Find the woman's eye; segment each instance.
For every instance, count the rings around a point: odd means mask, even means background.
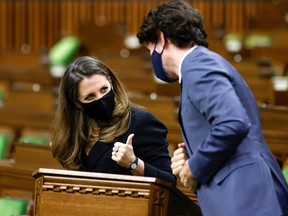
[[[106,93],[108,91],[108,87],[105,87],[101,88],[101,93]]]
[[[85,100],[90,101],[94,99],[95,99],[95,95],[88,95],[85,99]]]

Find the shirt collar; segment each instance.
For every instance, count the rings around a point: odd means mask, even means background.
[[[198,45],[195,45],[187,51],[182,58],[181,62],[180,60],[179,70],[178,68],[179,76],[179,83],[181,83],[182,77],[181,69],[182,65],[183,62],[187,55],[191,53],[197,46],[198,48]]]

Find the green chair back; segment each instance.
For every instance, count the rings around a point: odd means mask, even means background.
[[[0,215],[3,216],[26,215],[29,203],[29,201],[25,199],[16,198],[10,197],[4,197],[0,198]]]
[[[0,90],[0,106],[4,104],[5,91],[1,89]]]
[[[44,145],[49,144],[49,141],[46,139],[42,137],[34,136],[30,136],[26,135],[28,136],[23,136],[19,138],[19,142],[24,143],[37,144]]]
[[[5,159],[5,158],[7,154],[9,143],[9,136],[6,134],[4,134],[0,133],[0,159]]]
[[[282,172],[283,172],[285,178],[287,183],[288,183],[288,167],[284,168]]]
[[[58,41],[50,50],[49,53],[49,58],[51,65],[61,65],[65,66],[71,63],[75,57],[78,52],[81,45],[80,39],[78,37],[74,36],[66,36]]]

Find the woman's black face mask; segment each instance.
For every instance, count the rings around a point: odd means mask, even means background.
[[[80,103],[85,113],[86,114],[91,118],[102,121],[108,121],[112,119],[113,112],[115,108],[115,96],[113,90],[111,89],[108,93],[101,98],[97,100],[87,103]]]

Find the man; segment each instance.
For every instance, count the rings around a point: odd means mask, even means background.
[[[155,75],[160,79],[167,82],[179,81],[181,86],[181,96],[179,114],[179,119],[185,144],[179,144],[179,148],[175,151],[172,160],[172,166],[173,174],[178,175],[182,183],[196,192],[203,215],[210,216],[273,216],[288,215],[288,188],[280,168],[264,139],[257,105],[251,92],[247,85],[235,68],[219,55],[207,49],[208,45],[207,36],[200,13],[187,2],[179,0],[171,0],[150,11],[144,20],[137,35],[140,43],[146,46],[151,55],[151,59]]]

